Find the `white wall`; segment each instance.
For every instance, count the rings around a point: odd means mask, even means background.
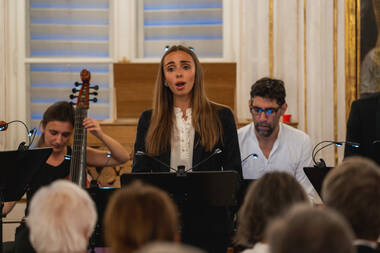
[[[20,31],[25,31],[25,2],[21,0],[12,1],[8,0],[0,0],[1,5],[0,18],[1,23],[0,34],[0,44],[1,48],[0,55],[1,62],[0,81],[0,119],[8,122],[12,120],[21,120],[27,123],[26,106],[26,90],[24,57],[25,55],[25,33]],[[0,132],[0,139],[1,141],[0,148],[13,149],[17,148],[19,143],[26,140],[26,129],[22,126],[11,125],[6,132]]]

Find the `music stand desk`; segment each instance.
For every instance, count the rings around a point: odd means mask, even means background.
[[[328,173],[333,167],[304,167],[304,171],[307,177],[319,195],[320,197],[321,195],[322,184],[324,179]]]
[[[1,167],[0,168],[1,172],[0,183],[0,209],[1,213],[0,224],[0,252],[2,252],[2,211],[4,202],[17,201],[22,197],[26,190],[27,185],[30,183],[33,177],[46,162],[52,152],[52,148],[39,148],[35,149],[20,151],[19,150],[13,151],[1,151],[0,154]]]
[[[239,174],[235,171],[198,171],[194,172],[189,172],[184,176],[179,176],[175,173],[163,172],[141,172],[122,174],[120,178],[121,186],[124,187],[136,180],[155,186],[167,192],[178,206],[179,210],[187,204],[205,205],[217,207],[230,206],[236,205],[237,201],[236,196],[239,184]],[[96,228],[90,240],[90,247],[104,247],[102,223],[104,213],[110,197],[117,188],[104,187],[106,188],[93,188],[87,189],[90,195],[96,203],[98,214],[98,219]]]
[[[174,200],[177,204],[181,204],[184,202],[194,202],[205,205],[218,207],[219,206],[233,206],[237,204],[236,196],[239,185],[239,174],[235,171],[196,171],[192,172],[187,172],[185,176],[179,176],[175,173],[163,172],[144,172],[128,173],[121,175],[121,185],[124,186],[136,180],[140,180],[146,183],[153,185],[166,191]]]

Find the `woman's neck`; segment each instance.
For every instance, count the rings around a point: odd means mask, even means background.
[[[62,151],[58,152],[52,152],[47,161],[45,162],[53,166],[57,166],[62,163],[62,162],[64,159],[64,157],[67,153],[67,147],[65,147]]]
[[[191,101],[190,97],[176,97],[178,98],[174,98],[174,106],[180,108],[182,112],[183,116],[185,119],[186,121],[186,110],[191,107]]]

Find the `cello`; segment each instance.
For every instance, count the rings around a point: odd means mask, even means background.
[[[77,98],[77,102],[75,108],[74,136],[72,152],[70,164],[70,181],[82,187],[82,188],[86,188],[87,183],[86,172],[86,158],[87,136],[87,131],[83,125],[83,120],[87,117],[89,106],[90,101],[97,103],[97,98],[95,97],[89,100],[89,96],[92,95],[96,96],[99,94],[96,92],[90,92],[90,89],[98,90],[98,85],[91,87],[90,86],[91,73],[87,70],[83,69],[80,74],[81,79],[82,83],[75,82],[75,87],[81,86],[80,90],[74,88],[72,89],[73,93],[79,92],[78,96],[70,95],[70,99]]]

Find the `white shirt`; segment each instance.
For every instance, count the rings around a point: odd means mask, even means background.
[[[238,136],[242,161],[242,170],[244,179],[256,179],[268,172],[277,171],[287,172],[294,176],[304,188],[306,192],[312,200],[315,198],[315,191],[313,187],[303,171],[303,167],[308,167],[312,165],[312,145],[309,136],[299,130],[285,124],[280,123],[278,136],[273,146],[268,159],[264,156],[260,148],[255,132],[254,122],[238,130]],[[254,155],[248,156],[251,154],[256,154]]]
[[[193,151],[194,139],[195,132],[192,123],[192,113],[191,108],[186,109],[186,121],[183,117],[183,114],[181,109],[177,107],[174,107],[175,118],[175,122],[171,142],[171,153],[170,164],[171,168],[177,170],[177,167],[181,165],[185,166],[185,170],[192,168]]]
[[[243,253],[268,253],[270,252],[268,244],[259,242],[257,243],[256,243],[252,249],[247,249],[242,252]]]

